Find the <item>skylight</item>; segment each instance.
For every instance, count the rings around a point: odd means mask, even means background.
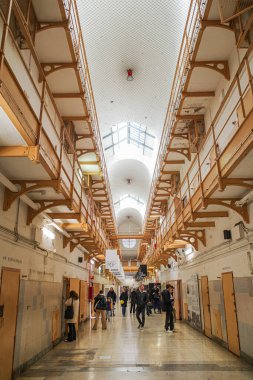
[[[110,155],[114,155],[122,151],[123,146],[128,149],[130,144],[133,146],[144,155],[151,157],[153,151],[155,136],[148,132],[146,127],[133,122],[128,122],[112,126],[112,127],[110,132],[103,137],[104,145],[105,152]]]
[[[129,249],[131,249],[135,247],[136,245],[136,239],[123,239],[122,242],[123,247]]]
[[[120,199],[114,203],[116,213],[123,209],[124,208],[134,208],[140,212],[142,216],[144,215],[145,211],[145,203],[140,198],[130,194],[125,194],[124,196],[120,197]]]

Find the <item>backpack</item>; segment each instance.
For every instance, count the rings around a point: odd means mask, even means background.
[[[102,297],[98,300],[94,306],[94,310],[106,310],[106,300],[104,296]]]

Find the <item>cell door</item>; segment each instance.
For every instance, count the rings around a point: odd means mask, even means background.
[[[88,297],[88,288],[87,281],[81,280],[80,281],[80,297],[79,316],[79,322],[83,321],[87,319],[87,315]]]
[[[204,329],[205,335],[211,338],[212,334],[211,321],[210,302],[209,294],[208,277],[206,276],[202,276],[201,278],[201,282],[202,302],[203,306],[204,322]]]
[[[232,271],[227,273],[222,273],[222,282],[225,308],[226,324],[228,343],[229,350],[238,356],[240,356],[239,333],[238,329],[237,316],[235,296],[234,290],[233,275]]]
[[[18,308],[19,295],[20,273],[18,270],[11,269],[2,269],[1,285],[0,292],[0,333],[1,337],[0,352],[0,379],[11,380],[12,375],[13,361],[14,350],[16,329],[16,324]]]

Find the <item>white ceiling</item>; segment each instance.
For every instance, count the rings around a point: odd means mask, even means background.
[[[100,128],[102,136],[110,131],[111,126],[124,122],[134,122],[147,126],[152,134],[157,137],[158,143],[161,135],[170,94],[171,85],[175,71],[177,59],[187,12],[190,0],[120,0],[77,0],[95,100]],[[137,196],[147,202],[152,174],[152,167],[150,171],[144,164],[129,156],[129,160],[116,160],[108,166],[110,183],[114,202],[121,196],[128,193]],[[130,216],[135,224],[140,225],[140,217],[135,209],[129,208],[121,213],[118,221],[118,225],[122,224],[125,216]],[[126,81],[127,69],[132,69],[134,78],[132,82]],[[125,179],[129,177],[133,180],[131,185],[127,185]]]

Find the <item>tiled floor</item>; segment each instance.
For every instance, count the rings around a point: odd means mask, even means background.
[[[236,380],[253,379],[253,368],[246,363],[212,341],[183,323],[176,323],[176,330],[174,334],[164,333],[163,328],[164,315],[153,315],[146,320],[146,325],[143,331],[137,330],[137,323],[134,316],[120,317],[119,313],[108,325],[108,329],[102,331],[100,324],[98,331],[91,331],[89,322],[85,323],[79,330],[78,339],[75,343],[61,343],[28,370],[19,380],[54,380],[58,379],[63,380],[111,380],[115,379],[123,380],[127,379],[132,380],[138,379],[149,380],[177,379],[192,380]]]

